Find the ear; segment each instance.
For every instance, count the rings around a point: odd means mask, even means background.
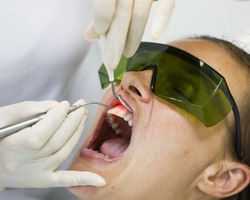
[[[225,161],[224,163],[223,161],[223,166],[218,167],[218,165],[214,165],[210,166],[203,171],[202,175],[197,184],[197,188],[198,187],[200,191],[214,197],[219,198],[223,198],[235,195],[247,187],[250,181],[250,168],[244,164],[232,161]]]

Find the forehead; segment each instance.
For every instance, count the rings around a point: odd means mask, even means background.
[[[202,60],[224,76],[231,92],[235,100],[239,103],[241,98],[244,94],[242,93],[247,90],[248,80],[245,70],[239,63],[235,61],[227,51],[214,43],[206,40],[198,40],[186,40],[178,41],[170,43],[170,45],[174,46],[190,53]]]
[[[234,68],[236,69],[237,62],[233,60],[229,54],[223,49],[217,45],[212,42],[204,40],[200,40],[196,39],[198,40],[186,40],[170,43],[171,45],[184,50],[192,54],[205,62],[213,68],[220,73],[225,76],[227,71],[230,70],[230,72]]]

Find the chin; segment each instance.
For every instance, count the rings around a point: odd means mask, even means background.
[[[105,102],[109,105],[109,109],[99,108],[94,122],[85,142],[76,155],[69,169],[69,170],[84,171],[90,171],[99,174],[105,179],[107,184],[102,187],[93,187],[89,186],[79,187],[72,187],[68,189],[79,198],[88,199],[115,199],[118,197],[110,198],[110,195],[115,188],[118,189],[122,185],[127,184],[128,166],[131,162],[131,157],[133,154],[133,146],[135,146],[135,138],[134,134],[136,127],[136,110],[129,98],[123,93],[123,98],[129,105],[133,109],[133,113],[129,112],[121,103],[110,95],[110,99]]]

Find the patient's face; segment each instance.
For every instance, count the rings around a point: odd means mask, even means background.
[[[123,200],[134,199],[138,200],[153,199],[192,199],[192,192],[198,192],[196,188],[196,184],[200,176],[207,167],[222,160],[225,152],[225,139],[228,135],[230,125],[235,120],[231,111],[226,118],[215,126],[208,128],[189,114],[179,109],[173,105],[155,97],[150,90],[151,71],[142,71],[125,73],[122,83],[116,87],[116,90],[134,111],[133,116],[121,105],[113,98],[111,91],[108,91],[104,96],[103,101],[113,107],[107,116],[107,110],[101,109],[89,133],[88,138],[76,156],[70,168],[71,170],[90,171],[98,173],[105,178],[107,185],[99,188],[91,187],[78,187],[69,189],[82,199],[96,199]],[[170,44],[189,52],[206,62],[222,74],[227,80],[230,89],[238,104],[241,94],[238,90],[241,80],[232,77],[241,77],[240,72],[235,70],[235,63],[225,52],[209,42],[200,40],[194,41],[189,40]]]

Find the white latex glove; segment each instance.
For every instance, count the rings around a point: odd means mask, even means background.
[[[145,28],[150,12],[152,4],[154,0],[94,0],[94,18],[85,33],[86,39],[91,41],[99,39],[102,35],[104,38],[102,49],[102,59],[107,69],[114,70],[117,66],[123,53],[123,55],[130,58],[136,51],[141,41]],[[175,0],[158,0],[158,5],[152,25],[151,37],[156,40],[162,35],[167,26],[175,4]]]
[[[231,42],[245,51],[249,54],[250,54],[250,29],[248,30],[244,30],[246,31],[242,32],[239,34],[232,37],[231,38]]]
[[[81,185],[88,185],[101,186],[105,184],[104,179],[97,175],[91,172],[69,171],[61,171],[57,169],[66,159],[70,154],[77,143],[82,133],[88,114],[86,107],[82,107],[67,115],[69,107],[69,103],[65,101],[60,103],[52,101],[45,101],[41,102],[24,102],[0,108],[0,127],[20,121],[28,117],[31,117],[37,114],[47,112],[44,118],[34,125],[4,138],[0,140],[0,187],[35,188],[60,187],[76,186]],[[80,105],[85,103],[82,99],[75,104]]]

